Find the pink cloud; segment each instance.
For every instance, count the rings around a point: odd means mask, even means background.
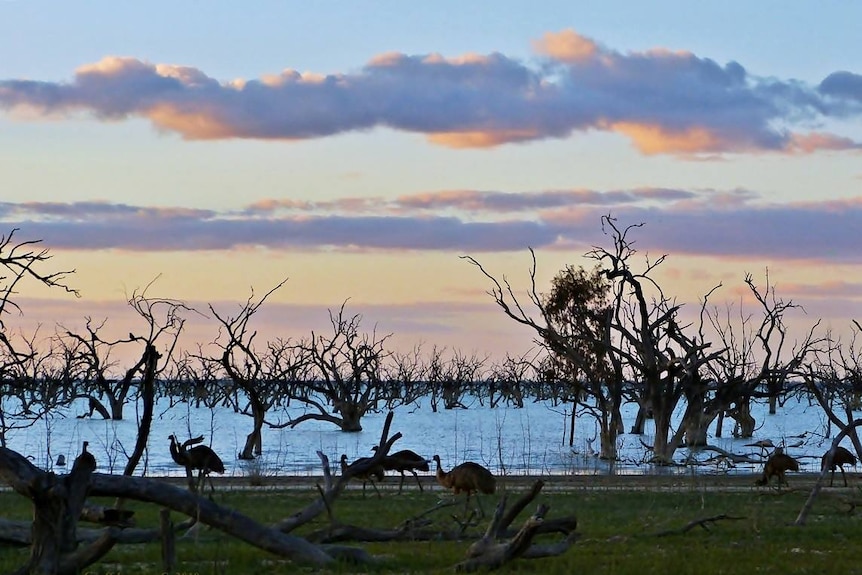
[[[587,61],[594,58],[600,53],[600,49],[596,42],[589,38],[581,35],[570,28],[557,33],[551,32],[546,33],[542,38],[533,42],[533,49],[538,53],[563,62],[576,62]]]
[[[721,65],[688,52],[661,48],[628,53],[611,50],[571,30],[547,33],[533,45],[543,61],[529,64],[499,53],[447,57],[439,54],[409,55],[393,52],[378,56],[357,71],[325,75],[287,70],[256,79],[220,81],[191,66],[148,62],[134,58],[113,56],[79,67],[70,82],[0,79],[0,109],[27,112],[27,118],[87,114],[106,122],[136,117],[148,119],[157,129],[189,139],[251,138],[295,141],[381,127],[424,135],[434,144],[457,148],[480,148],[552,138],[563,138],[593,130],[614,131],[626,136],[644,154],[700,155],[757,152],[804,153],[858,149],[860,142],[830,133],[801,133],[799,128],[823,120],[858,119],[862,114],[859,75],[837,71],[816,87],[798,81],[752,76],[736,61]]]
[[[276,250],[423,250],[463,253],[520,251],[529,247],[582,252],[605,241],[598,222],[609,213],[628,224],[645,223],[638,240],[639,249],[686,255],[737,258],[770,258],[791,261],[860,262],[858,221],[862,221],[862,198],[767,205],[750,190],[679,190],[659,188],[636,188],[628,190],[552,190],[519,193],[469,190],[456,190],[406,195],[394,200],[346,197],[316,204],[272,199],[258,202],[239,212],[219,212],[166,207],[146,207],[98,202],[0,204],[0,218],[6,226],[20,228],[28,238],[43,240],[51,249],[157,251],[234,250],[261,247]]]

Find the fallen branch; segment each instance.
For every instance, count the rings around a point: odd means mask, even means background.
[[[496,569],[517,558],[541,558],[559,555],[566,552],[578,538],[575,532],[577,521],[574,517],[565,518],[554,523],[551,530],[564,533],[565,539],[555,544],[538,546],[532,546],[533,537],[547,531],[545,517],[550,507],[542,503],[533,515],[527,519],[519,531],[507,541],[497,542],[518,514],[538,495],[544,484],[541,480],[535,482],[531,490],[525,494],[506,512],[506,496],[502,497],[496,508],[495,513],[483,537],[468,548],[466,560],[456,565],[456,570],[470,572],[482,569]]]
[[[758,464],[763,462],[761,458],[754,459],[751,455],[746,454],[746,455],[732,453],[719,447],[711,445],[706,445],[701,447],[702,450],[715,452],[731,461],[733,463],[737,464],[741,463],[750,464]]]
[[[745,519],[744,515],[739,517],[725,514],[720,514],[713,516],[691,521],[681,528],[666,530],[655,534],[656,537],[662,537],[671,535],[684,534],[696,527],[700,527],[707,531],[710,531],[710,525],[722,520],[730,520],[732,521]]]
[[[543,504],[537,510],[524,524],[517,534],[507,542],[495,543],[487,535],[471,546],[468,550],[466,560],[456,565],[456,571],[472,572],[482,569],[496,569],[509,562],[523,555],[530,546],[531,542],[549,507]]]

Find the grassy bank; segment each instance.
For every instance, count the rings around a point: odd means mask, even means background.
[[[552,506],[548,518],[576,515],[581,539],[564,556],[538,560],[517,560],[500,570],[505,573],[699,573],[862,573],[856,541],[862,540],[862,520],[847,502],[860,497],[856,488],[827,490],[821,494],[805,528],[791,526],[807,497],[811,478],[791,477],[793,490],[781,492],[751,487],[752,478],[598,478],[550,479],[537,501]],[[178,573],[296,573],[297,566],[211,530],[203,530],[191,537],[177,539]],[[369,527],[390,528],[437,505],[444,493],[431,485],[422,493],[412,488],[399,495],[392,487],[384,490],[382,499],[352,488],[337,501],[333,511],[338,522]],[[463,558],[470,541],[449,541],[358,544],[381,558],[378,567],[362,567],[362,572],[397,573],[446,573]],[[215,497],[216,502],[239,510],[266,524],[291,515],[317,495],[312,485],[286,485],[252,492],[222,483]],[[162,573],[159,544],[119,545],[89,573]],[[0,508],[6,518],[26,519],[32,514],[28,501],[10,492],[0,493]],[[28,549],[0,547],[0,573],[10,572],[25,562]],[[460,506],[439,509],[429,516],[442,532],[456,528],[452,515],[464,509]],[[133,502],[139,527],[157,527],[158,508]],[[528,488],[528,481],[507,484],[512,499]],[[690,522],[717,516],[728,517],[683,531]],[[304,529],[305,533],[327,526],[325,516]],[[483,506],[490,517],[494,501],[486,496]],[[353,573],[356,566],[342,565],[335,571]],[[474,534],[484,529],[484,522],[468,531]],[[548,536],[550,542],[560,536]]]

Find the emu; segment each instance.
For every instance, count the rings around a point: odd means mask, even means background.
[[[203,435],[180,444],[175,435],[170,435],[170,454],[174,461],[185,468],[190,478],[192,470],[198,470],[198,486],[202,483],[204,477],[208,478],[211,489],[214,493],[214,486],[208,474],[215,472],[221,474],[225,472],[225,467],[220,457],[210,447],[203,445],[196,445],[189,450],[188,446],[203,441]]]
[[[95,470],[97,466],[96,461],[93,455],[88,452],[88,441],[84,441],[82,445],[82,452],[78,457],[73,465],[73,469],[79,465],[85,464]]]
[[[836,446],[834,454],[829,469],[831,470],[830,483],[831,487],[833,484],[836,467],[841,470],[844,486],[848,487],[845,471],[843,466],[848,465],[855,466],[857,462],[856,456],[844,447]],[[821,472],[827,465],[829,450],[822,456],[821,467]]]
[[[382,497],[376,485],[376,481],[382,481],[385,476],[385,470],[382,464],[378,463],[363,471],[357,473],[352,476],[362,481],[363,489],[363,497],[365,497],[366,482],[370,482],[376,493],[379,499]],[[353,463],[348,464],[346,454],[342,454],[340,461],[343,476],[347,472],[349,468],[366,464],[372,458],[357,458]]]
[[[423,488],[416,470],[427,472],[430,470],[428,460],[411,450],[405,449],[384,457],[381,463],[384,470],[389,471],[396,471],[400,473],[399,493],[402,492],[403,485],[405,478],[405,471],[411,472],[416,479],[420,492],[423,492]],[[375,452],[379,449],[375,446],[371,448]]]
[[[448,472],[443,471],[439,455],[434,454],[433,459],[437,463],[436,476],[437,482],[442,486],[451,490],[456,496],[462,492],[466,493],[465,512],[467,508],[471,494],[476,493],[480,512],[484,515],[477,493],[494,494],[496,490],[496,479],[488,469],[477,463],[469,461],[459,464]]]
[[[799,471],[799,465],[797,460],[787,455],[780,449],[780,448],[770,456],[765,465],[761,479],[756,481],[756,485],[763,486],[768,485],[772,477],[778,477],[778,488],[780,489],[782,484],[789,485],[785,477],[785,472],[789,470],[795,471]]]

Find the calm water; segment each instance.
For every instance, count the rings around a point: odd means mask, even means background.
[[[587,415],[578,418],[573,448],[567,444],[569,406],[554,406],[544,403],[529,403],[523,409],[481,406],[476,400],[468,409],[432,411],[425,403],[396,409],[390,433],[401,432],[403,436],[393,449],[411,449],[430,459],[435,453],[440,455],[446,468],[468,459],[482,463],[497,473],[540,474],[609,473],[608,463],[598,460],[593,451],[599,448],[594,421]],[[378,443],[386,413],[369,414],[363,420],[362,433],[343,433],[331,424],[308,421],[293,429],[264,429],[264,455],[252,464],[235,459],[251,429],[251,418],[228,409],[196,409],[183,403],[170,408],[166,400],[157,405],[145,462],[148,475],[182,475],[182,470],[170,459],[168,436],[174,432],[181,439],[202,434],[224,461],[229,476],[247,476],[251,466],[268,475],[320,475],[322,465],[315,451],[323,451],[336,466],[342,452],[350,458],[372,455],[371,447]],[[98,419],[78,419],[75,415],[86,412],[86,400],[67,409],[56,411],[30,428],[12,431],[8,437],[9,447],[34,458],[35,463],[48,469],[61,453],[71,462],[86,439],[101,471],[120,473],[133,446],[137,429],[135,405],[126,406],[126,420],[117,422]],[[806,470],[819,470],[819,458],[828,447],[825,418],[819,408],[791,399],[773,417],[766,414],[766,405],[758,405],[753,411],[759,426],[754,440],[729,439],[733,421],[725,421],[724,439],[711,438],[709,443],[735,453],[758,454],[758,449],[743,445],[758,439],[771,439],[776,445],[784,441],[788,453],[799,459]],[[621,461],[614,466],[617,473],[668,473],[667,469],[658,470],[643,463],[647,455],[640,442],[651,443],[649,422],[646,436],[622,435],[619,439]],[[622,413],[628,430],[637,409],[631,404]],[[270,421],[286,420],[285,412],[275,410],[268,415]],[[697,466],[698,473],[725,471],[712,466]],[[688,449],[679,449],[675,460],[682,462],[689,454]],[[716,454],[706,451],[695,455],[700,462]],[[736,470],[750,472],[760,466],[737,466]],[[294,417],[303,411],[290,409]]]

